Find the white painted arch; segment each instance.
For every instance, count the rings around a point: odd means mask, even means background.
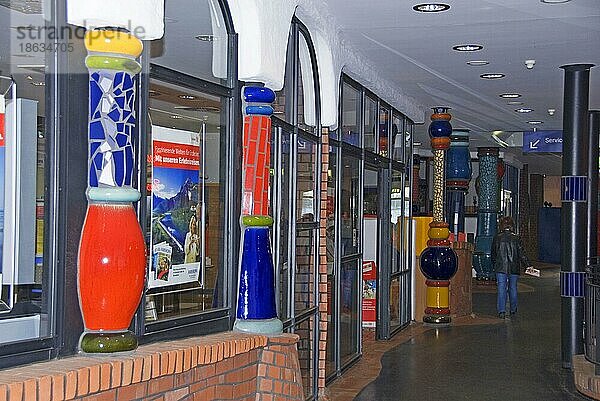
[[[342,70],[415,122],[423,122],[425,117],[425,107],[402,92],[401,88],[380,75],[374,65],[343,40],[336,23],[325,2],[317,0],[227,0],[238,37],[238,72],[240,80],[262,82],[273,90],[280,90],[284,84],[287,43],[292,17],[296,15],[308,28],[314,45],[319,74],[322,125],[335,129],[338,123],[339,84]]]

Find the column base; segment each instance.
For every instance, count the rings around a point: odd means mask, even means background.
[[[451,323],[451,317],[448,315],[427,315],[423,317],[423,321],[425,324],[438,326],[443,325],[447,325]]]
[[[138,341],[136,337],[132,332],[127,330],[128,331],[116,332],[85,332],[80,339],[80,348],[82,352],[92,354],[108,354],[133,351],[137,349]]]
[[[236,319],[236,320],[233,326],[233,331],[262,334],[269,335],[275,335],[283,333],[283,325],[282,321],[277,318],[273,318],[271,319]]]

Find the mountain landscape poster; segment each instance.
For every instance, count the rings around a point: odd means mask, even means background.
[[[151,237],[150,246],[151,258],[148,275],[148,288],[161,287],[192,282],[202,283],[201,260],[202,241],[200,191],[201,191],[200,134],[192,132],[157,126],[152,126],[152,160]]]

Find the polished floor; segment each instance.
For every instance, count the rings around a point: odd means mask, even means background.
[[[589,400],[574,389],[571,373],[560,368],[560,301],[558,283],[558,267],[542,269],[542,278],[522,277],[519,290],[519,312],[515,318],[481,324],[458,325],[440,329],[423,329],[407,340],[382,354],[380,375],[363,389],[354,399],[359,401],[410,400],[420,401],[485,400],[531,401],[538,400]],[[473,301],[474,313],[478,316],[495,316],[495,291],[474,292]],[[332,389],[332,399],[336,399],[335,389]]]

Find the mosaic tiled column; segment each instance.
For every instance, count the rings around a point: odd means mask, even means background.
[[[477,274],[476,279],[486,281],[495,280],[495,274],[491,259],[491,251],[493,239],[497,231],[497,223],[499,206],[498,201],[498,183],[499,149],[495,147],[482,147],[478,149],[479,172],[477,188],[478,198],[477,227],[474,256],[473,254],[473,266]]]
[[[457,271],[458,263],[456,254],[450,246],[448,224],[444,220],[444,172],[445,168],[444,153],[450,146],[450,137],[452,130],[450,123],[451,116],[448,112],[448,108],[442,107],[436,107],[431,117],[432,122],[429,127],[429,132],[433,154],[433,221],[428,232],[429,239],[427,248],[421,253],[420,268],[426,279],[427,290],[425,315],[423,321],[430,324],[445,324],[450,323],[449,294],[449,281]]]
[[[449,223],[449,231],[456,234],[465,232],[465,200],[472,174],[469,146],[469,130],[465,129],[461,129],[452,131],[450,148],[447,153],[446,194],[446,216]]]
[[[242,246],[237,305],[237,312],[234,330],[257,333],[272,334],[281,333],[283,326],[277,315],[275,301],[274,270],[272,254],[270,247],[270,228],[274,221],[268,214],[269,197],[271,116],[274,111],[270,104],[276,99],[273,91],[264,87],[247,86],[242,89],[244,122],[243,155],[242,175],[243,191],[241,224],[242,232]]]
[[[145,279],[146,257],[145,241],[132,203],[139,200],[140,194],[133,186],[134,157],[132,138],[135,128],[135,79],[142,66],[135,60],[142,52],[142,42],[134,36],[122,31],[108,30],[91,30],[86,33],[84,42],[89,54],[85,60],[89,73],[89,123],[88,127],[89,155],[88,165],[89,177],[87,193],[88,207],[80,241],[78,268],[79,300],[85,326],[85,332],[80,341],[81,350],[88,353],[104,353],[129,351],[137,348],[137,339],[128,329],[141,298]]]

